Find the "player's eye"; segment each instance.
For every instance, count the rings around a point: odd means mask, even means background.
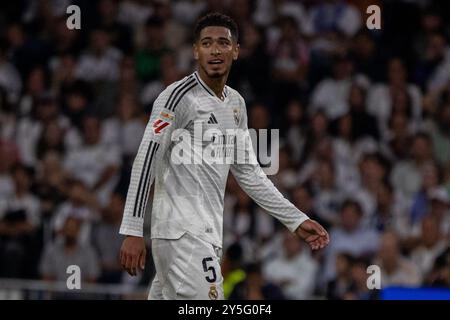
[[[205,41],[200,44],[204,47],[207,47],[211,45],[211,42],[209,41]]]

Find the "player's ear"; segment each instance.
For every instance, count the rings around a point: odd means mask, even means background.
[[[237,60],[238,59],[239,51],[240,48],[239,43],[236,43],[234,47],[233,54],[233,60]]]
[[[193,46],[193,55],[195,60],[198,60],[199,58],[199,56],[198,47],[196,43],[194,43]]]

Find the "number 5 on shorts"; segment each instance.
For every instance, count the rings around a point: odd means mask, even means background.
[[[210,270],[212,273],[212,278],[208,275],[204,278],[210,283],[211,283],[215,282],[217,278],[216,273],[216,272],[213,266],[210,266],[208,267],[207,263],[214,260],[213,259],[212,257],[207,257],[202,260],[203,269],[205,273],[209,272]]]

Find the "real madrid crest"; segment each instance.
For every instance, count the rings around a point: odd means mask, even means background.
[[[239,109],[238,108],[234,108],[236,109],[233,109],[234,119],[236,125],[239,125],[240,113]]]
[[[211,285],[209,291],[208,295],[211,300],[217,300],[218,296],[218,293],[217,289],[215,285]]]

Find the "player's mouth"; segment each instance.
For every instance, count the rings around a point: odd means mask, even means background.
[[[210,60],[209,59],[208,64],[213,65],[219,65],[223,63],[225,61],[221,59],[212,59],[214,60]]]

